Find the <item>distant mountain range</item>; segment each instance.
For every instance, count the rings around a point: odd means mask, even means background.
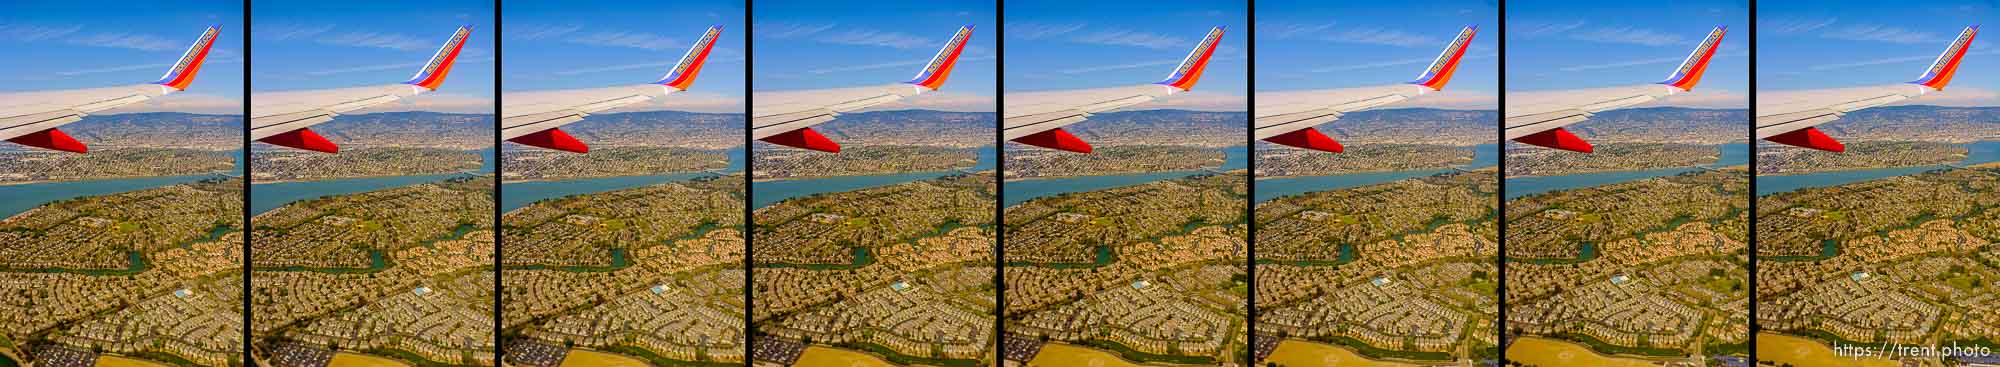
[[[1465,145],[1489,144],[1497,137],[1500,118],[1498,110],[1454,110],[1423,108],[1403,108],[1397,109],[1367,110],[1346,114],[1334,122],[1320,125],[1319,129],[1345,144],[1402,144]]]
[[[998,125],[997,114],[992,112],[954,112],[930,110],[898,110],[842,114],[836,119],[813,128],[839,143],[855,145],[900,145],[923,146],[967,147],[992,145],[994,134]]]
[[[2000,139],[2000,107],[1953,107],[1926,105],[1909,105],[1871,108],[1848,113],[1839,120],[1822,125],[1820,129],[1836,139],[1846,140],[1899,140],[1962,143],[1971,141]]]
[[[87,115],[78,122],[60,127],[65,133],[97,149],[122,147],[177,148],[212,150],[234,150],[240,147],[245,124],[241,115],[218,115],[169,112],[153,112],[104,115]]]
[[[1249,117],[1248,112],[1218,112],[1179,110],[1144,110],[1136,111],[1109,112],[1094,114],[1087,120],[1065,127],[1072,133],[1096,146],[1137,145],[1174,145],[1215,147],[1244,145],[1248,141]]]
[[[1751,118],[1748,109],[1706,109],[1675,107],[1654,107],[1612,110],[1596,113],[1588,120],[1568,127],[1577,135],[1594,143],[1671,143],[1708,145],[1747,141],[1750,132]]]

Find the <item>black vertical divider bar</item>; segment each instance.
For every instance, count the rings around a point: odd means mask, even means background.
[[[1508,346],[1507,313],[1507,276],[1506,245],[1507,231],[1505,194],[1506,196],[1506,163],[1507,141],[1504,134],[1504,126],[1495,129],[1496,139],[1496,178],[1498,192],[1495,198],[1496,211],[1500,214],[1496,217],[1497,239],[1496,260],[1498,265],[1497,310],[1494,326],[1498,334],[1499,364],[1503,366],[1507,365],[1506,350]],[[1496,40],[1498,59],[1496,69],[1498,90],[1496,103],[1503,121],[1506,111],[1506,79],[1505,75],[1506,51],[1506,21],[1505,1],[1497,1],[1496,6],[1498,15]]]
[[[243,222],[241,272],[242,279],[241,294],[243,324],[241,329],[243,366],[253,366],[252,338],[251,285],[251,256],[250,252],[251,216],[249,209],[251,191],[250,178],[250,149],[251,145],[249,124],[251,113],[250,108],[252,96],[250,71],[252,59],[250,50],[250,0],[243,0],[242,5],[243,19],[239,39],[243,41],[242,93],[243,97],[241,118],[243,126],[241,145],[242,192]]]
[[[744,14],[743,48],[745,56],[744,63],[743,122],[745,130],[743,134],[744,184],[743,230],[741,232],[744,239],[743,265],[744,279],[743,295],[744,305],[744,346],[743,366],[751,367],[754,359],[754,348],[755,332],[753,320],[754,311],[754,256],[753,213],[750,203],[754,202],[754,190],[752,190],[752,174],[754,170],[753,150],[750,125],[752,116],[753,94],[753,81],[754,51],[752,37],[754,25],[752,14],[754,7],[751,0],[745,0],[743,4]]]
[[[1756,75],[1755,71],[1756,59],[1756,2],[1753,0],[1748,3],[1748,16],[1746,20],[1749,24],[1746,38],[1748,42],[1748,62],[1746,66],[1746,72],[1748,79],[1748,117],[1753,117],[1753,121],[1746,121],[1748,158],[1745,174],[1750,176],[1747,189],[1749,197],[1748,204],[1748,225],[1746,237],[1747,244],[1746,255],[1748,262],[1747,276],[1749,287],[1746,318],[1749,324],[1747,341],[1750,345],[1748,356],[1752,366],[1758,361],[1756,343],[1758,331],[1757,322],[1757,252],[1758,243],[1757,234],[1757,202],[1756,185],[1757,149],[1758,141],[1755,137],[1754,117],[1756,113]]]
[[[1246,0],[1245,46],[1246,50],[1246,121],[1244,138],[1247,157],[1245,178],[1247,198],[1244,203],[1245,217],[1248,223],[1245,240],[1246,252],[1245,264],[1246,278],[1249,283],[1246,287],[1246,330],[1245,346],[1248,356],[1243,363],[1254,365],[1256,361],[1256,347],[1258,311],[1256,303],[1257,283],[1255,264],[1257,223],[1254,210],[1255,204],[1256,141],[1254,136],[1255,94],[1255,27],[1256,8],[1253,0]]]
[[[994,174],[996,179],[994,208],[995,238],[993,245],[994,269],[993,281],[996,301],[993,311],[995,322],[993,342],[994,356],[993,360],[994,366],[1003,366],[1005,355],[1006,317],[1005,313],[1007,288],[1004,280],[1005,268],[1005,225],[1004,212],[1005,180],[1004,174],[1006,166],[1002,120],[1004,104],[1004,0],[996,0],[994,9],[995,19],[993,36],[996,44],[995,77],[995,116],[994,145],[996,161]]]
[[[500,122],[502,99],[503,79],[501,74],[503,69],[501,36],[502,32],[501,11],[501,0],[494,3],[492,38],[494,42],[494,63],[493,110],[494,128],[492,144],[494,164],[494,197],[493,225],[496,232],[494,236],[495,244],[493,251],[494,293],[493,308],[493,334],[495,365],[500,365],[499,360],[505,356],[505,347],[502,341],[502,332],[504,311],[503,264],[502,250],[506,241],[500,234],[502,214],[499,203],[503,202],[501,177],[504,170],[504,162],[501,158]]]

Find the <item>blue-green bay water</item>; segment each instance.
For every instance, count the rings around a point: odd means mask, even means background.
[[[1259,180],[1255,181],[1256,189],[1254,201],[1259,203],[1285,196],[1300,194],[1309,192],[1328,191],[1383,183],[1405,179],[1435,175],[1454,171],[1454,169],[1429,169],[1400,171],[1370,172],[1330,175],[1289,177]],[[1473,161],[1457,168],[1469,170],[1496,166],[1498,162],[1498,144],[1482,144],[1468,148],[1474,151]]]
[[[470,173],[453,173],[426,175],[396,176],[259,184],[253,184],[251,188],[249,208],[252,215],[259,215],[287,204],[302,200],[372,191],[439,181],[450,178],[471,175],[480,175],[492,173],[496,164],[495,149],[488,148],[478,151],[483,160],[483,165],[477,171]]]
[[[204,179],[223,176],[219,174],[129,178],[58,182],[12,185],[0,185],[0,218],[12,216],[51,202],[89,196],[100,196],[197,181]],[[236,168],[228,175],[241,176],[245,163],[242,149],[230,152],[236,159]]]
[[[1525,196],[1553,191],[1606,185],[1635,180],[1675,175],[1702,169],[1694,167],[1680,167],[1659,169],[1586,173],[1566,175],[1515,177],[1505,179],[1505,199],[1510,200]],[[1720,155],[1717,162],[1708,167],[1722,167],[1748,164],[1749,144],[1734,143],[1718,145]]]
[[[1760,196],[1793,191],[1806,188],[1834,186],[1897,176],[1909,175],[1947,167],[1938,165],[1924,166],[1835,171],[1789,175],[1759,175],[1756,179],[1756,195]],[[2000,141],[1981,141],[1964,145],[1968,148],[1968,156],[1957,163],[1962,166],[1967,166],[2000,161]]]
[[[501,212],[512,211],[538,201],[563,197],[612,191],[673,182],[718,175],[742,172],[744,168],[744,148],[738,147],[727,150],[726,154],[729,160],[729,166],[720,172],[698,172],[651,175],[544,181],[504,183],[501,186]]]
[[[751,208],[761,208],[787,199],[825,193],[850,191],[934,178],[956,173],[958,171],[930,171],[880,175],[846,176],[806,179],[765,181],[751,183],[752,200],[750,204]],[[998,150],[990,146],[976,148],[977,161],[971,171],[993,170],[996,165]]]
[[[1037,198],[1074,192],[1082,192],[1102,190],[1141,184],[1149,182],[1184,177],[1206,172],[1198,170],[1194,171],[1177,171],[1136,174],[1105,175],[1011,181],[1005,183],[1001,206],[1007,207]],[[1247,146],[1234,146],[1220,149],[1225,153],[1225,163],[1216,169],[1223,171],[1248,168],[1249,153]]]

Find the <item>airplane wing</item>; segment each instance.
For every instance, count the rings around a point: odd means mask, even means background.
[[[582,120],[590,114],[666,96],[689,88],[699,73],[722,29],[718,24],[709,28],[704,34],[665,75],[653,83],[607,88],[509,93],[503,94],[501,111],[502,139],[516,143],[544,148],[587,154],[590,147],[558,128]]]
[[[1506,139],[1537,146],[1588,153],[1594,149],[1591,145],[1568,131],[1564,127],[1587,119],[1597,112],[1628,107],[1654,101],[1677,93],[1691,91],[1699,81],[1725,32],[1727,27],[1717,26],[1666,79],[1658,83],[1593,89],[1508,94],[1504,126]]]
[[[151,83],[101,88],[0,94],[0,138],[14,143],[48,149],[87,154],[88,147],[56,128],[77,121],[88,114],[132,104],[184,90],[190,85],[200,69],[209,50],[219,33],[219,26],[209,26],[160,79]]]
[[[1477,26],[1466,26],[1459,34],[1416,79],[1403,84],[1338,89],[1276,92],[1261,92],[1256,95],[1254,138],[1279,144],[1308,149],[1337,153],[1345,149],[1341,144],[1312,127],[1337,120],[1344,114],[1393,104],[1421,96],[1429,92],[1442,90],[1454,72],[1476,30]]]
[[[323,90],[259,93],[252,96],[251,139],[264,143],[336,154],[339,147],[309,129],[310,126],[330,121],[342,113],[361,109],[436,90],[447,76],[464,43],[472,31],[471,25],[459,27],[455,32],[422,68],[408,80],[397,84]]]
[[[1224,33],[1224,27],[1214,27],[1204,38],[1164,80],[1150,84],[1094,89],[1020,93],[1010,93],[1004,99],[1003,138],[1009,141],[1041,147],[1083,153],[1091,152],[1092,146],[1061,128],[1087,119],[1092,114],[1136,105],[1190,90],[1199,80]]]
[[[1876,106],[1919,98],[1931,91],[1942,91],[1954,75],[1978,30],[1978,25],[1966,27],[1917,80],[1908,83],[1849,88],[1763,93],[1759,93],[1755,120],[1756,126],[1756,138],[1783,144],[1835,152],[1845,152],[1843,144],[1819,131],[1815,126],[1839,119],[1845,113]]]
[[[910,97],[940,88],[947,79],[973,30],[971,25],[961,26],[957,32],[915,77],[903,83],[865,87],[761,93],[753,93],[752,137],[758,140],[791,147],[838,153],[841,146],[809,127],[837,119],[840,114]]]

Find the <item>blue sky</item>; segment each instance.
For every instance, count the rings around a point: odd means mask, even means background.
[[[968,104],[983,104],[961,108],[990,110],[995,87],[996,49],[995,4],[990,1],[796,1],[761,0],[753,3],[753,86],[758,92],[868,86],[908,81],[937,53],[960,26],[974,25],[973,34],[942,91]]]
[[[1481,0],[1423,0],[1411,1],[1354,2],[1330,5],[1322,1],[1261,1],[1256,8],[1258,14],[1256,76],[1258,90],[1270,91],[1339,88],[1403,83],[1412,80],[1435,59],[1463,26],[1478,25],[1479,29],[1446,90],[1484,97],[1486,106],[1492,107],[1498,91],[1498,8]]]
[[[494,89],[494,10],[490,1],[428,1],[418,4],[400,1],[343,1],[260,1],[253,6],[254,29],[251,37],[254,68],[251,75],[254,92],[323,89],[398,83],[406,80],[427,62],[458,26],[471,25],[473,30],[442,87],[435,94],[415,99],[410,103],[423,103],[428,109],[469,113],[483,103],[488,114]]]
[[[558,89],[598,88],[654,82],[672,68],[709,26],[719,25],[724,28],[692,89],[665,102],[669,109],[698,97],[702,104],[730,104],[739,113],[744,86],[744,40],[746,33],[742,1],[709,1],[633,2],[621,1],[508,2],[503,16],[503,89],[508,92]]]
[[[157,80],[184,52],[207,26],[220,24],[222,31],[190,90],[154,101],[151,106],[129,107],[107,112],[116,113],[149,110],[184,110],[192,112],[241,113],[243,54],[243,20],[240,1],[168,2],[78,1],[0,2],[0,46],[9,49],[9,56],[0,58],[0,92],[74,89],[148,83]]]
[[[1238,1],[1113,1],[1016,0],[1006,3],[1006,92],[1018,92],[1126,86],[1160,81],[1174,69],[1215,25],[1227,27],[1223,39],[1194,91],[1213,96],[1243,96],[1247,91],[1247,3]]]
[[[1612,5],[1598,1],[1510,1],[1507,8],[1506,83],[1509,91],[1561,90],[1652,83],[1665,79],[1715,26],[1728,26],[1728,32],[1695,91],[1700,94],[1675,98],[1681,103],[1699,106],[1744,108],[1747,104],[1749,13],[1746,1],[1620,1]]]
[[[1996,19],[1996,8],[1986,1],[1929,1],[1907,4],[1899,2],[1791,2],[1765,1],[1759,3],[1758,64],[1758,88],[1767,91],[1863,86],[1906,82],[1915,79],[1929,66],[1964,27]],[[1984,91],[1985,105],[1992,105],[1994,86],[2000,77],[1991,71],[2000,63],[2000,49],[1983,33],[1978,35],[1944,96],[1967,97],[1969,91]],[[1937,98],[1927,98],[1921,103],[1935,103]]]

